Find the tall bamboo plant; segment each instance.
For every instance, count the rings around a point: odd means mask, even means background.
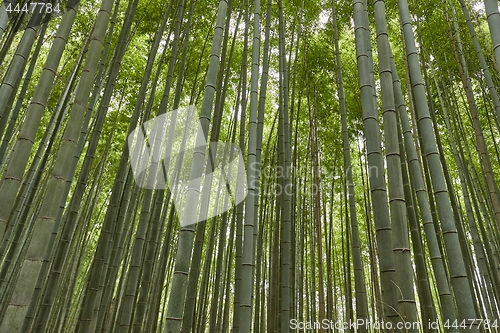
[[[12,332],[20,331],[27,308],[32,299],[35,283],[41,267],[43,256],[48,249],[48,245],[55,226],[55,219],[65,186],[65,177],[71,164],[71,157],[74,153],[88,98],[90,93],[100,54],[113,2],[112,0],[104,0],[97,21],[96,28],[93,33],[93,39],[89,46],[89,53],[86,59],[82,76],[77,90],[73,107],[54,166],[51,177],[47,186],[47,191],[52,194],[44,198],[40,211],[35,222],[33,234],[20,272],[15,285],[9,306],[1,325],[2,329]],[[68,14],[68,25],[62,26],[61,33],[67,33],[70,28],[75,12],[71,10]],[[56,47],[54,52],[59,51]]]
[[[378,117],[377,107],[374,103],[373,88],[373,76],[369,70],[374,66],[368,52],[369,48],[367,44],[369,32],[368,22],[364,20],[365,4],[361,1],[354,0],[353,4],[355,31],[356,52],[359,77],[359,86],[361,91],[362,111],[367,150],[367,156],[369,168],[369,177],[371,197],[373,204],[373,211],[379,255],[383,308],[384,316],[390,322],[399,322],[399,316],[397,312],[397,294],[393,284],[396,280],[394,256],[392,249],[392,232],[387,197],[385,175],[381,150],[380,127]]]
[[[406,58],[407,56],[411,83],[418,120],[425,158],[428,164],[438,212],[439,212],[440,222],[447,254],[450,262],[449,266],[451,281],[460,319],[472,319],[477,318],[473,301],[473,293],[468,282],[464,259],[462,254],[450,200],[450,194],[447,190],[438,151],[428,104],[422,77],[418,55],[409,12],[407,0],[398,0],[399,13],[404,35]],[[478,325],[474,322],[471,332],[479,332]]]
[[[193,221],[197,221],[197,212],[199,193],[196,189],[200,187],[201,176],[205,158],[205,149],[204,145],[198,144],[193,155],[193,160],[190,173],[190,182],[186,200],[186,206],[195,208],[186,210],[183,216],[182,226],[179,232],[179,238],[176,256],[175,271],[172,282],[171,292],[169,297],[167,313],[167,321],[165,327],[165,332],[179,332],[181,328],[182,308],[178,306],[183,303],[186,295],[186,283],[193,242],[194,226]],[[207,73],[207,82],[203,99],[200,119],[200,123],[202,130],[197,132],[196,142],[206,142],[208,134],[212,113],[214,96],[215,92],[216,76],[219,64],[219,57],[222,40],[223,30],[227,5],[227,1],[221,0],[219,4],[216,26],[215,27],[209,66]]]

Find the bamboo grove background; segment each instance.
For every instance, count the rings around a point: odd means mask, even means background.
[[[0,332],[332,332],[382,332],[385,327],[309,327],[304,323],[357,321],[422,323],[420,327],[384,330],[412,332],[498,332],[500,311],[500,151],[500,14],[496,0],[372,0],[334,1],[276,0],[142,0],[62,1],[60,14],[5,11],[31,2],[8,0],[0,8],[0,283]],[[179,221],[169,190],[139,187],[134,183],[126,136],[143,122],[189,104],[196,106],[205,138],[237,144],[244,156],[247,167],[248,195],[238,206],[224,196],[228,211],[199,223],[189,223],[201,212],[194,208]],[[202,174],[206,156],[198,154],[189,173],[194,178]],[[194,188],[188,204],[199,209]]]

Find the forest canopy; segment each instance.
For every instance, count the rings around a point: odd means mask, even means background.
[[[349,2],[333,0],[94,0],[3,0],[0,11],[0,332],[313,332],[496,332],[500,331],[500,15],[497,0],[354,0]]]

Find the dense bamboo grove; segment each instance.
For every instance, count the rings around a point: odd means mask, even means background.
[[[500,332],[500,11],[496,0],[354,0],[350,2],[331,0],[130,0],[72,1],[46,0],[6,0],[0,8],[0,333],[31,332],[422,332]]]

